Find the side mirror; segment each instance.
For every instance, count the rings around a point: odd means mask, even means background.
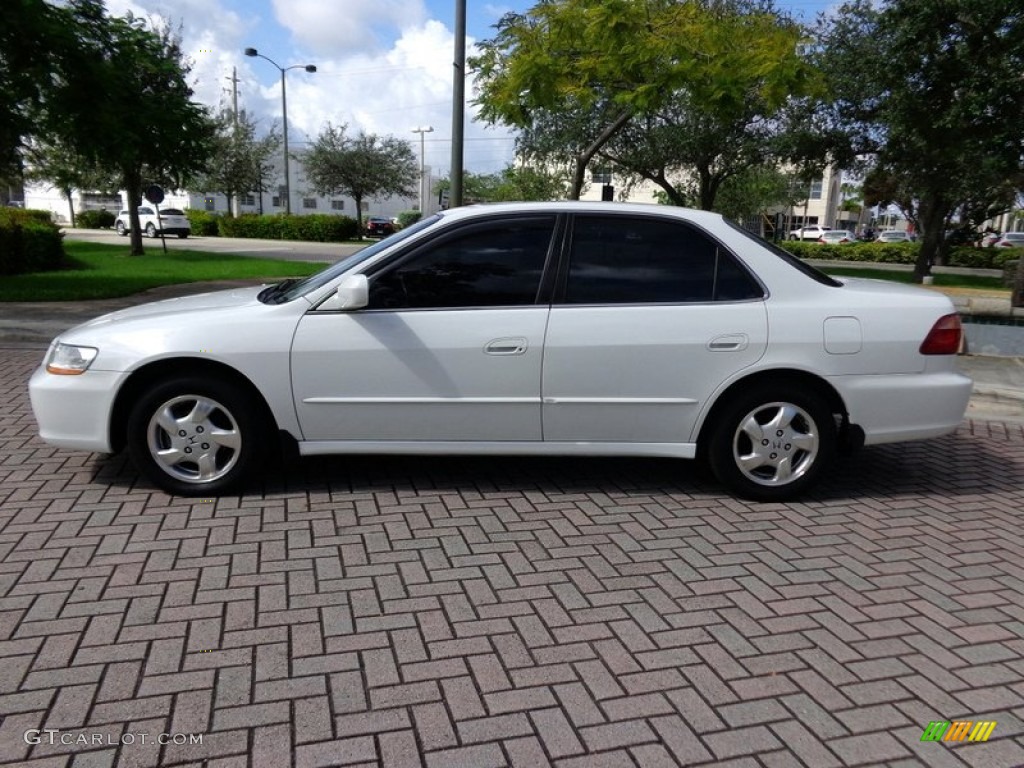
[[[325,311],[353,311],[367,307],[369,301],[368,290],[368,281],[366,275],[358,274],[348,276],[342,280],[334,294],[319,305],[318,310]]]

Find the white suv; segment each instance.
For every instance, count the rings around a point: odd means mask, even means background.
[[[160,210],[158,219],[157,210],[153,207],[145,205],[138,208],[140,229],[149,237],[154,238],[160,235],[161,231],[167,235],[176,235],[180,238],[187,238],[191,232],[190,223],[182,210],[170,208]],[[130,230],[130,212],[126,209],[120,212],[116,220],[115,229],[118,235],[125,236]]]
[[[789,234],[789,240],[818,241],[829,228],[817,225],[810,225],[792,230]]]

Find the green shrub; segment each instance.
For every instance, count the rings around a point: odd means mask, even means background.
[[[36,223],[39,224],[54,224],[54,220],[52,212],[47,210],[33,209],[25,209],[10,207],[0,207],[0,226],[16,224]]]
[[[26,217],[24,222],[0,222],[0,274],[11,275],[29,272],[37,272],[57,269],[62,267],[65,259],[62,242],[63,236],[56,225],[51,222],[34,221],[31,217]]]
[[[889,263],[914,264],[920,249],[920,243],[857,243],[834,245],[796,241],[787,241],[779,244],[798,258],[871,263]],[[1005,263],[1019,258],[1024,249],[1018,248],[978,248],[971,246],[951,247],[946,260],[946,266],[995,269],[1002,269]]]
[[[980,248],[965,246],[952,248],[947,261],[949,266],[977,268],[1000,269],[1004,268],[1005,264],[1020,258],[1024,252],[1023,248]]]
[[[825,244],[797,241],[787,241],[779,244],[784,248],[800,258],[813,259],[858,262],[891,263],[911,264],[915,262],[919,247],[917,243],[876,243]]]
[[[419,221],[422,217],[422,212],[417,210],[399,212],[398,217],[398,228],[404,228]]]
[[[219,220],[220,231],[223,236],[268,239],[301,240],[320,242],[340,242],[354,238],[357,233],[357,225],[355,220],[346,216],[326,214],[296,215],[279,214],[271,215],[244,214],[234,218],[224,217]]]
[[[80,228],[105,229],[112,228],[116,221],[116,215],[108,210],[105,209],[101,210],[85,210],[76,214],[76,226]]]
[[[202,236],[217,236],[221,233],[219,224],[221,219],[220,215],[201,209],[193,209],[189,208],[184,211],[190,223],[192,234]]]

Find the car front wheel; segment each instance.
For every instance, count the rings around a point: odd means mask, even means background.
[[[149,390],[134,406],[128,420],[127,444],[129,453],[139,470],[158,486],[170,493],[184,496],[217,495],[237,487],[261,463],[267,439],[258,419],[258,406],[246,392],[229,383],[193,377],[184,377],[167,381]]]
[[[156,230],[154,225],[151,223],[147,225],[146,230],[147,237],[152,238],[156,238],[157,236]]]
[[[720,482],[741,496],[760,501],[779,501],[793,498],[815,483],[831,461],[836,450],[837,430],[831,410],[823,398],[812,392],[795,392],[790,387],[768,386],[761,391],[738,396],[727,405],[711,438],[708,455],[713,472]]]
[[[127,232],[125,225],[122,221],[117,221],[115,227],[116,234],[120,236],[126,236]]]

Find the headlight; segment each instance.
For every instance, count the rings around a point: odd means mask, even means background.
[[[60,375],[80,375],[86,371],[99,352],[96,348],[57,343],[50,353],[46,366],[47,373]]]

